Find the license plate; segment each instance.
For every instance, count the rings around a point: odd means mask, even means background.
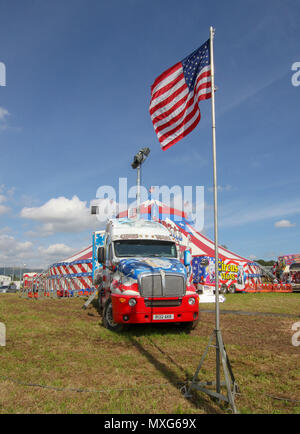
[[[174,319],[174,314],[155,314],[157,315],[153,315],[153,320],[169,320]]]

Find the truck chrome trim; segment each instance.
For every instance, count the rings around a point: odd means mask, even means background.
[[[148,273],[149,272],[139,274],[138,279],[138,283],[140,294],[143,297],[176,297],[180,298],[186,295],[186,278],[182,274],[178,273],[169,273],[163,270],[164,272],[163,277],[161,272]],[[152,294],[144,287],[147,285],[143,284],[143,279],[148,277],[153,277],[153,283],[156,279],[156,283],[158,286],[160,281],[160,287],[153,288]],[[170,289],[170,284],[168,285],[170,278],[174,278],[181,279],[180,285],[182,289],[180,289],[175,295]],[[179,280],[176,281],[179,282]]]

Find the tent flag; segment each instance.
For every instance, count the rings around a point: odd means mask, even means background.
[[[200,101],[211,98],[211,69],[210,46],[210,40],[207,40],[201,47],[197,49],[188,56],[161,74],[154,82],[151,88],[150,114],[153,125],[162,149],[166,150],[191,132],[196,127],[200,120],[201,116],[198,104]]]

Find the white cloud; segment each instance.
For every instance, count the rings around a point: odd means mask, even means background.
[[[84,247],[81,245],[75,248],[67,245],[63,243],[54,243],[56,244],[51,244],[46,247],[44,246],[39,246],[36,250],[33,259],[35,264],[39,264],[40,267],[45,269],[51,264],[62,261],[71,256],[75,253],[83,250]],[[88,246],[91,242],[91,240],[88,240]]]
[[[274,226],[278,228],[287,227],[293,227],[297,225],[293,223],[292,223],[288,220],[282,219],[284,220],[281,220],[277,222],[275,222]]]
[[[75,249],[68,246],[62,243],[56,243],[58,244],[53,244],[48,246],[47,248],[43,247],[39,247],[38,250],[45,258],[54,259],[60,260],[67,257],[74,253],[75,253]]]
[[[23,218],[32,220],[43,224],[38,229],[38,233],[41,235],[51,235],[58,232],[78,232],[90,229],[96,229],[99,224],[95,215],[90,215],[90,209],[85,201],[81,201],[76,195],[69,199],[64,197],[52,198],[43,205],[39,207],[26,207],[21,210],[20,216]]]
[[[0,236],[0,261],[4,261],[8,260],[14,264],[19,263],[21,259],[26,257],[30,257],[32,253],[33,244],[29,241],[21,242],[17,241],[13,236],[2,233]]]
[[[0,107],[0,131],[3,131],[7,129],[8,127],[7,120],[8,115],[9,117],[9,112],[5,109],[6,108]]]
[[[17,252],[18,251],[22,252],[30,250],[33,246],[32,242],[26,241],[24,242],[17,242],[16,247],[15,247]]]
[[[86,202],[81,202],[77,196],[72,196],[74,197],[70,200],[64,197],[54,198],[50,200],[40,207],[24,208],[21,211],[21,217],[39,221],[52,222],[61,222],[70,221],[82,216],[82,214],[86,214]]]
[[[6,205],[3,203],[11,200],[14,193],[15,188],[7,189],[5,185],[1,183],[0,188],[0,215],[2,215],[10,211],[10,207],[9,207]]]
[[[10,208],[4,205],[0,205],[0,215],[1,215],[5,214],[9,212]]]
[[[6,117],[10,114],[9,113],[5,108],[1,107],[0,108],[0,121],[5,121]]]
[[[29,241],[18,241],[11,235],[4,233],[4,227],[0,232],[0,264],[4,264],[7,266],[13,266],[18,267],[23,266],[25,262],[29,267],[44,268],[53,263],[64,259],[70,256],[77,251],[83,250],[81,245],[79,248],[74,248],[62,243],[52,244],[46,247],[42,246],[38,246]],[[11,229],[6,227],[8,233]]]
[[[6,226],[1,228],[0,229],[0,235],[7,234],[9,231],[10,233],[12,229],[10,227]]]

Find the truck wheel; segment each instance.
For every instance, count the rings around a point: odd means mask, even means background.
[[[182,327],[185,333],[189,333],[196,328],[199,322],[199,317],[198,315],[198,319],[194,321],[188,322],[186,322],[182,323]]]
[[[100,314],[103,313],[102,296],[102,289],[98,289],[97,304],[98,311]]]
[[[105,304],[104,306],[103,313],[103,326],[109,330],[119,332],[124,330],[126,325],[114,322],[113,318],[113,314],[112,305],[111,299],[108,299]]]
[[[236,292],[236,288],[234,284],[231,284],[229,287],[229,293],[234,294]]]
[[[227,286],[224,284],[222,284],[220,289],[220,293],[222,294],[226,294],[227,292]]]
[[[102,279],[100,280],[99,281],[98,291],[97,300],[97,307],[99,314],[103,314],[103,310],[104,308],[103,303],[104,291],[103,287],[103,283]]]

